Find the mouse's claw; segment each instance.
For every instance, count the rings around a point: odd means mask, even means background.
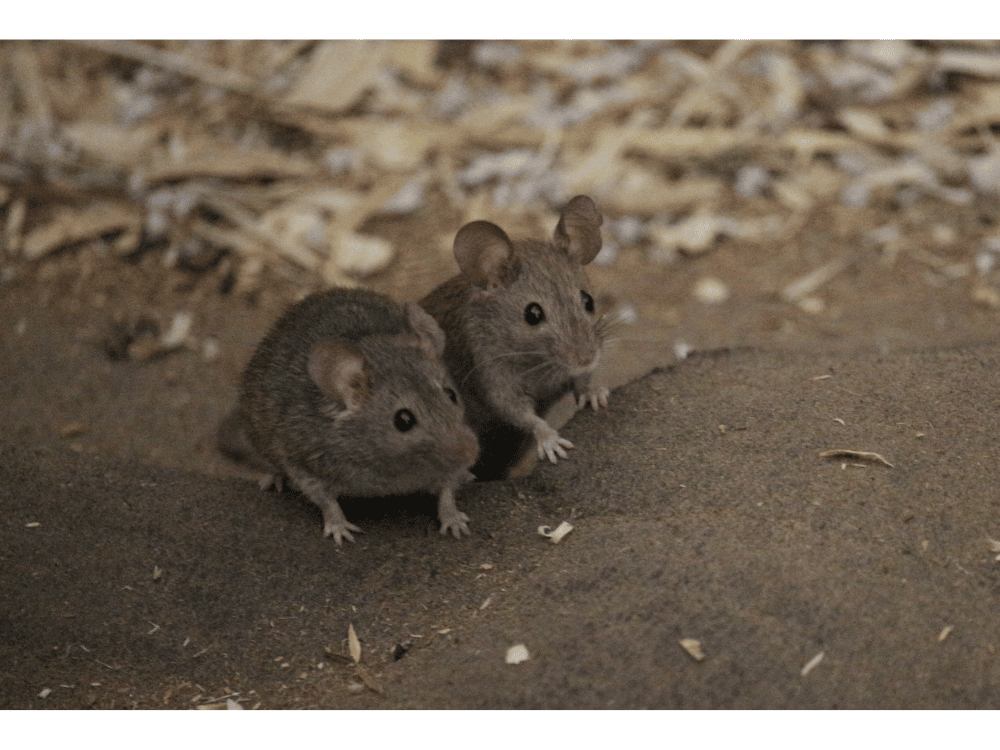
[[[446,536],[450,530],[455,538],[461,538],[462,534],[472,536],[468,528],[469,517],[458,509],[455,503],[454,490],[449,487],[443,489],[439,497],[438,508],[438,516],[441,523],[440,533]]]
[[[456,510],[455,515],[441,518],[441,525],[440,534],[447,535],[449,530],[455,538],[460,539],[463,535],[472,536],[468,527],[469,517],[465,514]]]
[[[583,408],[589,403],[593,410],[597,411],[600,407],[607,408],[608,405],[609,391],[606,387],[598,386],[577,394],[577,406]]]
[[[355,542],[351,532],[363,533],[362,529],[346,521],[340,522],[326,522],[324,526],[324,537],[333,536],[335,541],[338,546],[342,545],[342,541],[344,538],[353,543]]]
[[[537,447],[538,458],[542,460],[546,458],[552,463],[557,463],[558,458],[569,458],[565,449],[573,449],[574,445],[569,441],[559,436],[558,432],[541,419],[534,431]]]

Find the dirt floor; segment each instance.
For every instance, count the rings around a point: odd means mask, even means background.
[[[344,501],[344,512],[365,532],[341,548],[322,537],[319,511],[294,492],[268,493],[214,450],[215,427],[232,406],[241,369],[268,326],[286,306],[324,281],[266,264],[246,286],[234,260],[165,262],[162,248],[117,254],[101,241],[76,241],[31,260],[8,249],[0,260],[0,708],[997,708],[1000,704],[1000,531],[997,463],[1000,296],[995,261],[996,193],[978,189],[958,203],[942,191],[966,184],[953,175],[940,190],[900,197],[899,185],[863,204],[846,206],[840,193],[821,194],[775,237],[718,236],[697,253],[647,238],[633,247],[622,239],[622,212],[595,193],[615,255],[588,270],[599,305],[624,319],[608,343],[601,377],[614,387],[607,412],[575,414],[562,431],[576,446],[569,459],[506,481],[468,485],[457,502],[471,518],[471,539],[439,536],[431,497]],[[455,270],[440,242],[474,217],[438,186],[411,214],[370,216],[359,226],[395,247],[393,262],[363,282],[398,299],[416,300]],[[749,198],[729,194],[715,208],[744,216],[788,209],[777,190]],[[66,193],[13,178],[4,183],[42,218]],[[558,545],[538,533],[565,521],[574,528]],[[886,108],[933,98],[920,87]],[[551,210],[524,221],[551,232]],[[508,649],[521,645],[528,660],[507,664]]]

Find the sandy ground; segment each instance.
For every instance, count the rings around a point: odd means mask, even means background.
[[[996,437],[1000,246],[997,224],[1000,49],[993,43],[890,42],[547,43],[1,43],[0,232],[0,708],[997,708],[1000,702]],[[592,196],[605,217],[603,256],[588,269],[599,308],[625,319],[608,340],[601,375],[614,390],[607,413],[574,415],[563,432],[577,447],[569,459],[510,480],[464,487],[457,503],[471,518],[472,538],[455,540],[438,535],[432,497],[343,502],[347,517],[365,531],[343,549],[322,537],[319,511],[294,492],[268,493],[214,450],[215,428],[234,404],[239,374],[262,334],[288,304],[325,283],[360,282],[400,300],[417,300],[455,271],[450,242],[463,222],[488,218],[516,236],[550,234],[561,202],[581,191]],[[566,520],[575,528],[557,545],[537,533]],[[355,75],[335,76],[348,52],[362,65]],[[530,658],[508,665],[504,655],[520,644]]]
[[[0,562],[0,708],[188,708],[236,701],[245,708],[995,708],[1000,700],[1000,657],[995,618],[1000,570],[988,537],[997,537],[995,379],[1000,349],[995,343],[889,351],[863,349],[817,352],[741,349],[694,355],[681,362],[659,349],[665,367],[615,391],[607,413],[580,413],[563,431],[578,447],[570,459],[515,480],[469,486],[458,501],[472,519],[473,537],[457,541],[437,534],[433,498],[344,503],[347,515],[366,532],[341,549],[321,536],[319,512],[295,493],[265,493],[213,454],[212,430],[231,402],[238,368],[273,315],[269,300],[242,311],[208,297],[202,310],[227,345],[214,360],[188,350],[143,363],[110,359],[103,345],[108,315],[38,303],[39,289],[27,284],[3,297],[0,348],[2,555]],[[892,467],[873,460],[819,456],[835,448],[877,452]],[[557,546],[536,533],[564,521],[575,529]],[[524,643],[531,659],[515,666],[504,662],[508,647]],[[681,647],[682,639],[697,639],[705,655],[699,662]],[[360,668],[350,658],[349,627],[361,643]]]

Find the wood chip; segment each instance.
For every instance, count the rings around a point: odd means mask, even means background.
[[[33,230],[24,237],[21,247],[22,256],[29,261],[37,260],[61,248],[108,234],[129,230],[137,232],[141,229],[142,218],[138,210],[124,203],[109,202],[107,203],[96,203],[84,208],[61,208],[49,222]]]
[[[185,144],[185,154],[181,159],[160,160],[145,173],[145,181],[151,185],[194,179],[219,178],[240,180],[263,179],[287,179],[308,177],[319,174],[319,166],[301,156],[288,155],[276,150],[247,150],[206,136],[194,143]]]
[[[699,662],[703,661],[706,657],[706,655],[699,640],[690,638],[686,638],[679,641],[680,646],[695,660]]]
[[[378,75],[387,51],[386,41],[343,40],[339,41],[325,41],[316,47],[300,77],[284,100],[285,104],[292,107],[308,107],[336,112],[349,108],[369,89],[375,87]]]
[[[894,465],[887,461],[884,457],[877,453],[868,451],[861,451],[846,449],[834,449],[820,452],[818,457],[827,458],[849,458],[881,464],[890,468],[894,468]]]
[[[250,94],[261,94],[257,81],[237,71],[222,69],[187,55],[162,50],[143,43],[124,40],[104,40],[100,41],[78,40],[73,43],[111,54],[134,60],[193,78],[214,86]]]
[[[517,644],[507,649],[505,659],[506,663],[514,665],[519,664],[530,659],[530,654],[525,644]]]
[[[792,303],[799,302],[810,295],[821,286],[827,283],[847,267],[848,263],[844,258],[838,258],[799,278],[784,287],[781,293],[781,297],[784,301]]]

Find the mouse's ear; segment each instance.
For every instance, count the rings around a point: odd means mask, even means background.
[[[308,362],[308,374],[323,394],[332,399],[344,403],[349,412],[358,408],[369,399],[372,387],[372,374],[371,367],[360,350],[351,342],[339,339],[325,339],[314,344],[310,351]]]
[[[432,316],[426,312],[416,302],[407,302],[403,306],[410,328],[417,336],[420,342],[420,348],[428,356],[432,358],[442,358],[446,341],[444,333]]]
[[[570,260],[585,266],[594,259],[602,247],[602,240],[600,230],[603,220],[592,199],[584,195],[578,195],[572,199],[563,211],[554,232],[553,239],[555,246],[567,254]]]
[[[463,226],[456,235],[454,242],[454,254],[462,273],[475,285],[485,289],[494,289],[502,283],[505,269],[514,251],[513,244],[505,232],[493,223],[485,221],[474,221]]]

